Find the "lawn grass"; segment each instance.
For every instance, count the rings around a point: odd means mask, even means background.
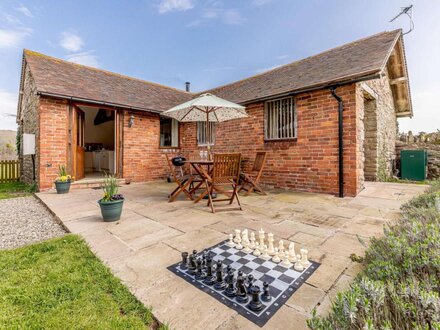
[[[0,183],[0,199],[5,199],[10,198],[27,196],[31,194],[36,189],[32,186],[21,182],[10,182],[6,183]]]
[[[17,249],[0,251],[0,328],[17,329],[155,329],[157,325],[150,311],[132,295],[129,291],[93,254],[83,240],[76,235],[67,235],[63,237]]]

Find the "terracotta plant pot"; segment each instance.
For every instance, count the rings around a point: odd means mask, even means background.
[[[100,206],[102,216],[104,221],[106,222],[110,222],[119,220],[121,216],[123,205],[124,200],[119,200],[104,202],[106,201],[99,200],[98,203]]]
[[[71,183],[70,181],[63,182],[59,181],[55,181],[55,183],[57,194],[65,194],[69,192]]]

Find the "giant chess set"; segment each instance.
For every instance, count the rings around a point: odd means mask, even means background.
[[[308,251],[302,248],[297,255],[294,241],[287,244],[281,239],[276,248],[274,244],[274,237],[271,232],[266,235],[262,228],[257,237],[253,231],[235,229],[235,235],[230,234],[229,239],[202,251],[182,252],[182,261],[167,268],[168,269],[229,307],[234,309],[241,315],[258,325],[263,326],[320,265],[318,263],[308,260]]]

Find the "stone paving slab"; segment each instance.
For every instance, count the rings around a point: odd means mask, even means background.
[[[378,183],[366,183],[366,188],[357,197],[340,199],[335,196],[274,190],[265,196],[253,195],[241,198],[243,211],[231,211],[212,214],[204,201],[196,205],[182,196],[174,203],[167,203],[167,195],[174,188],[174,184],[161,183],[123,185],[119,191],[125,195],[124,210],[120,222],[104,223],[101,219],[99,208],[96,202],[101,197],[101,191],[92,189],[75,190],[66,195],[58,195],[53,192],[38,193],[38,197],[49,207],[71,232],[80,234],[88,243],[93,251],[129,288],[146,306],[151,306],[156,317],[174,329],[261,329],[248,320],[167,270],[168,266],[179,261],[181,252],[204,249],[223,240],[236,228],[242,229],[246,228],[257,231],[261,228],[274,234],[276,240],[280,239],[294,241],[297,248],[304,247],[309,249],[309,258],[322,264],[307,281],[269,321],[263,329],[307,329],[306,321],[314,307],[322,314],[326,312],[337,292],[346,288],[360,270],[360,266],[349,259],[351,253],[363,255],[365,248],[357,239],[359,234],[367,243],[370,237],[381,235],[383,224],[398,217],[400,205],[423,191],[426,187],[417,185]]]

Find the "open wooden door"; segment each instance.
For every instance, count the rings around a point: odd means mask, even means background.
[[[74,158],[73,163],[73,171],[75,180],[79,180],[85,177],[85,147],[84,138],[85,116],[84,111],[75,106],[73,116],[73,154]]]

